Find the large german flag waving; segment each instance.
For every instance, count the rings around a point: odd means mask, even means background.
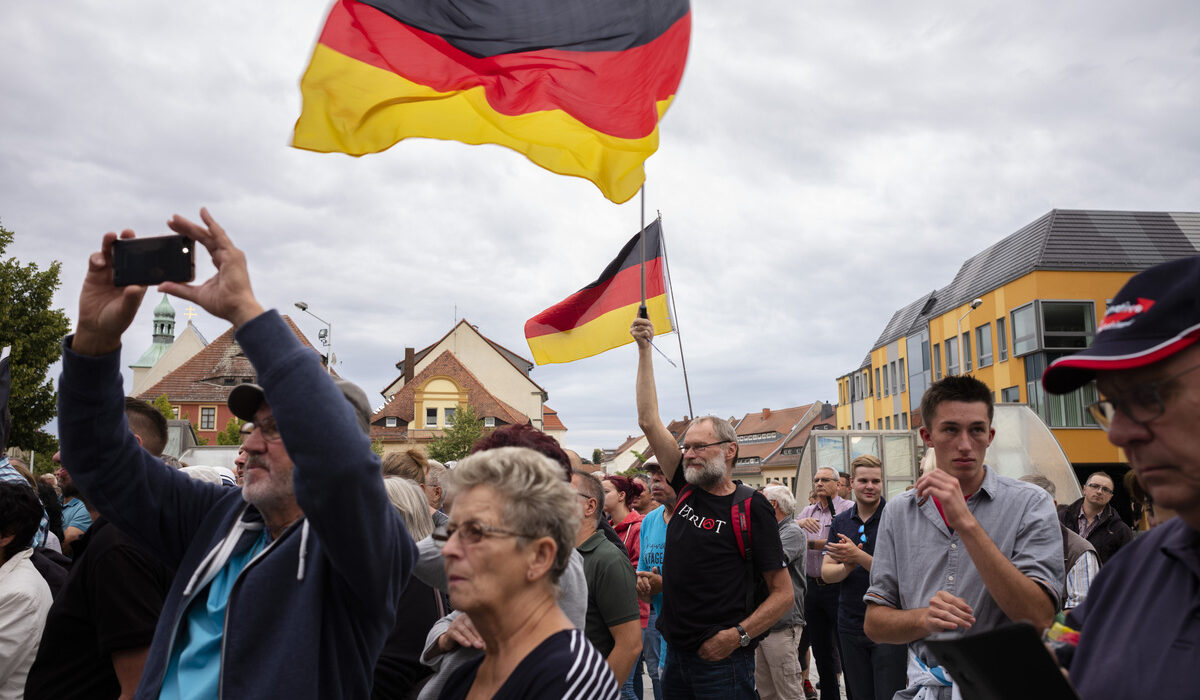
[[[596,184],[607,198],[620,204],[634,195],[645,179],[643,163],[658,148],[658,122],[672,100],[682,76],[690,37],[690,7],[686,0],[336,0],[301,83],[303,107],[295,128],[293,146],[303,149],[359,155],[381,151],[411,136],[503,145],[524,154],[535,163],[556,173],[587,178]]]
[[[641,299],[641,275],[642,245],[640,235],[635,235],[595,281],[527,321],[524,331],[536,364],[568,362],[598,354],[633,341],[628,329],[637,314]],[[649,316],[657,335],[673,330],[669,314],[662,252],[661,223],[656,221],[645,228],[645,256],[646,302]]]

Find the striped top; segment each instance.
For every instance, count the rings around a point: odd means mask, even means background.
[[[605,659],[586,639],[581,629],[562,630],[550,636],[524,658],[492,698],[496,700],[619,700],[619,685]],[[467,696],[483,658],[477,660],[464,666],[448,680],[438,700],[461,700]]]

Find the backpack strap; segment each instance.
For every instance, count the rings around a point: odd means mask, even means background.
[[[676,503],[672,510],[672,517],[677,513],[680,507],[687,498],[692,494],[693,490],[692,486],[690,484],[686,484],[680,491],[678,494]]]
[[[745,564],[745,585],[746,597],[745,608],[747,617],[754,612],[755,606],[755,596],[757,581],[752,551],[752,520],[750,511],[755,489],[740,483],[735,489],[734,498],[734,503],[731,509],[731,520],[738,547]]]

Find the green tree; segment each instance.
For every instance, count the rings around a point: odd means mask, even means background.
[[[13,418],[8,444],[43,454],[52,454],[57,448],[57,441],[42,429],[56,414],[56,392],[47,374],[49,366],[61,357],[61,340],[70,331],[70,321],[63,310],[51,308],[53,295],[60,285],[61,262],[53,261],[46,270],[41,270],[36,263],[23,264],[12,257],[4,257],[5,251],[14,238],[14,234],[0,226],[0,347],[11,345],[11,391],[9,406]]]
[[[231,417],[222,431],[217,434],[217,445],[228,445],[232,446],[241,445],[241,438],[240,431],[242,427],[246,422],[236,417]]]
[[[592,455],[592,464],[601,464],[603,460],[604,452],[601,448],[594,448]]]
[[[490,431],[484,427],[483,421],[475,412],[471,406],[460,405],[456,408],[454,425],[446,429],[441,437],[435,438],[428,446],[428,455],[439,462],[455,461],[461,459],[467,455],[472,445]]]
[[[152,402],[152,406],[160,412],[166,419],[171,420],[175,419],[174,409],[166,394],[162,394]]]

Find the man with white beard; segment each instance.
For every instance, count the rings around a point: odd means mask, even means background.
[[[754,682],[754,639],[765,635],[776,621],[793,606],[793,596],[773,509],[764,496],[749,487],[732,482],[731,473],[737,450],[736,434],[728,421],[710,415],[694,420],[685,435],[682,451],[659,417],[651,353],[652,325],[647,319],[636,319],[630,329],[640,351],[636,388],[639,421],[663,473],[679,495],[667,529],[662,571],[663,607],[657,625],[668,646],[662,672],[662,689],[665,700],[700,698],[731,700],[756,698]]]

